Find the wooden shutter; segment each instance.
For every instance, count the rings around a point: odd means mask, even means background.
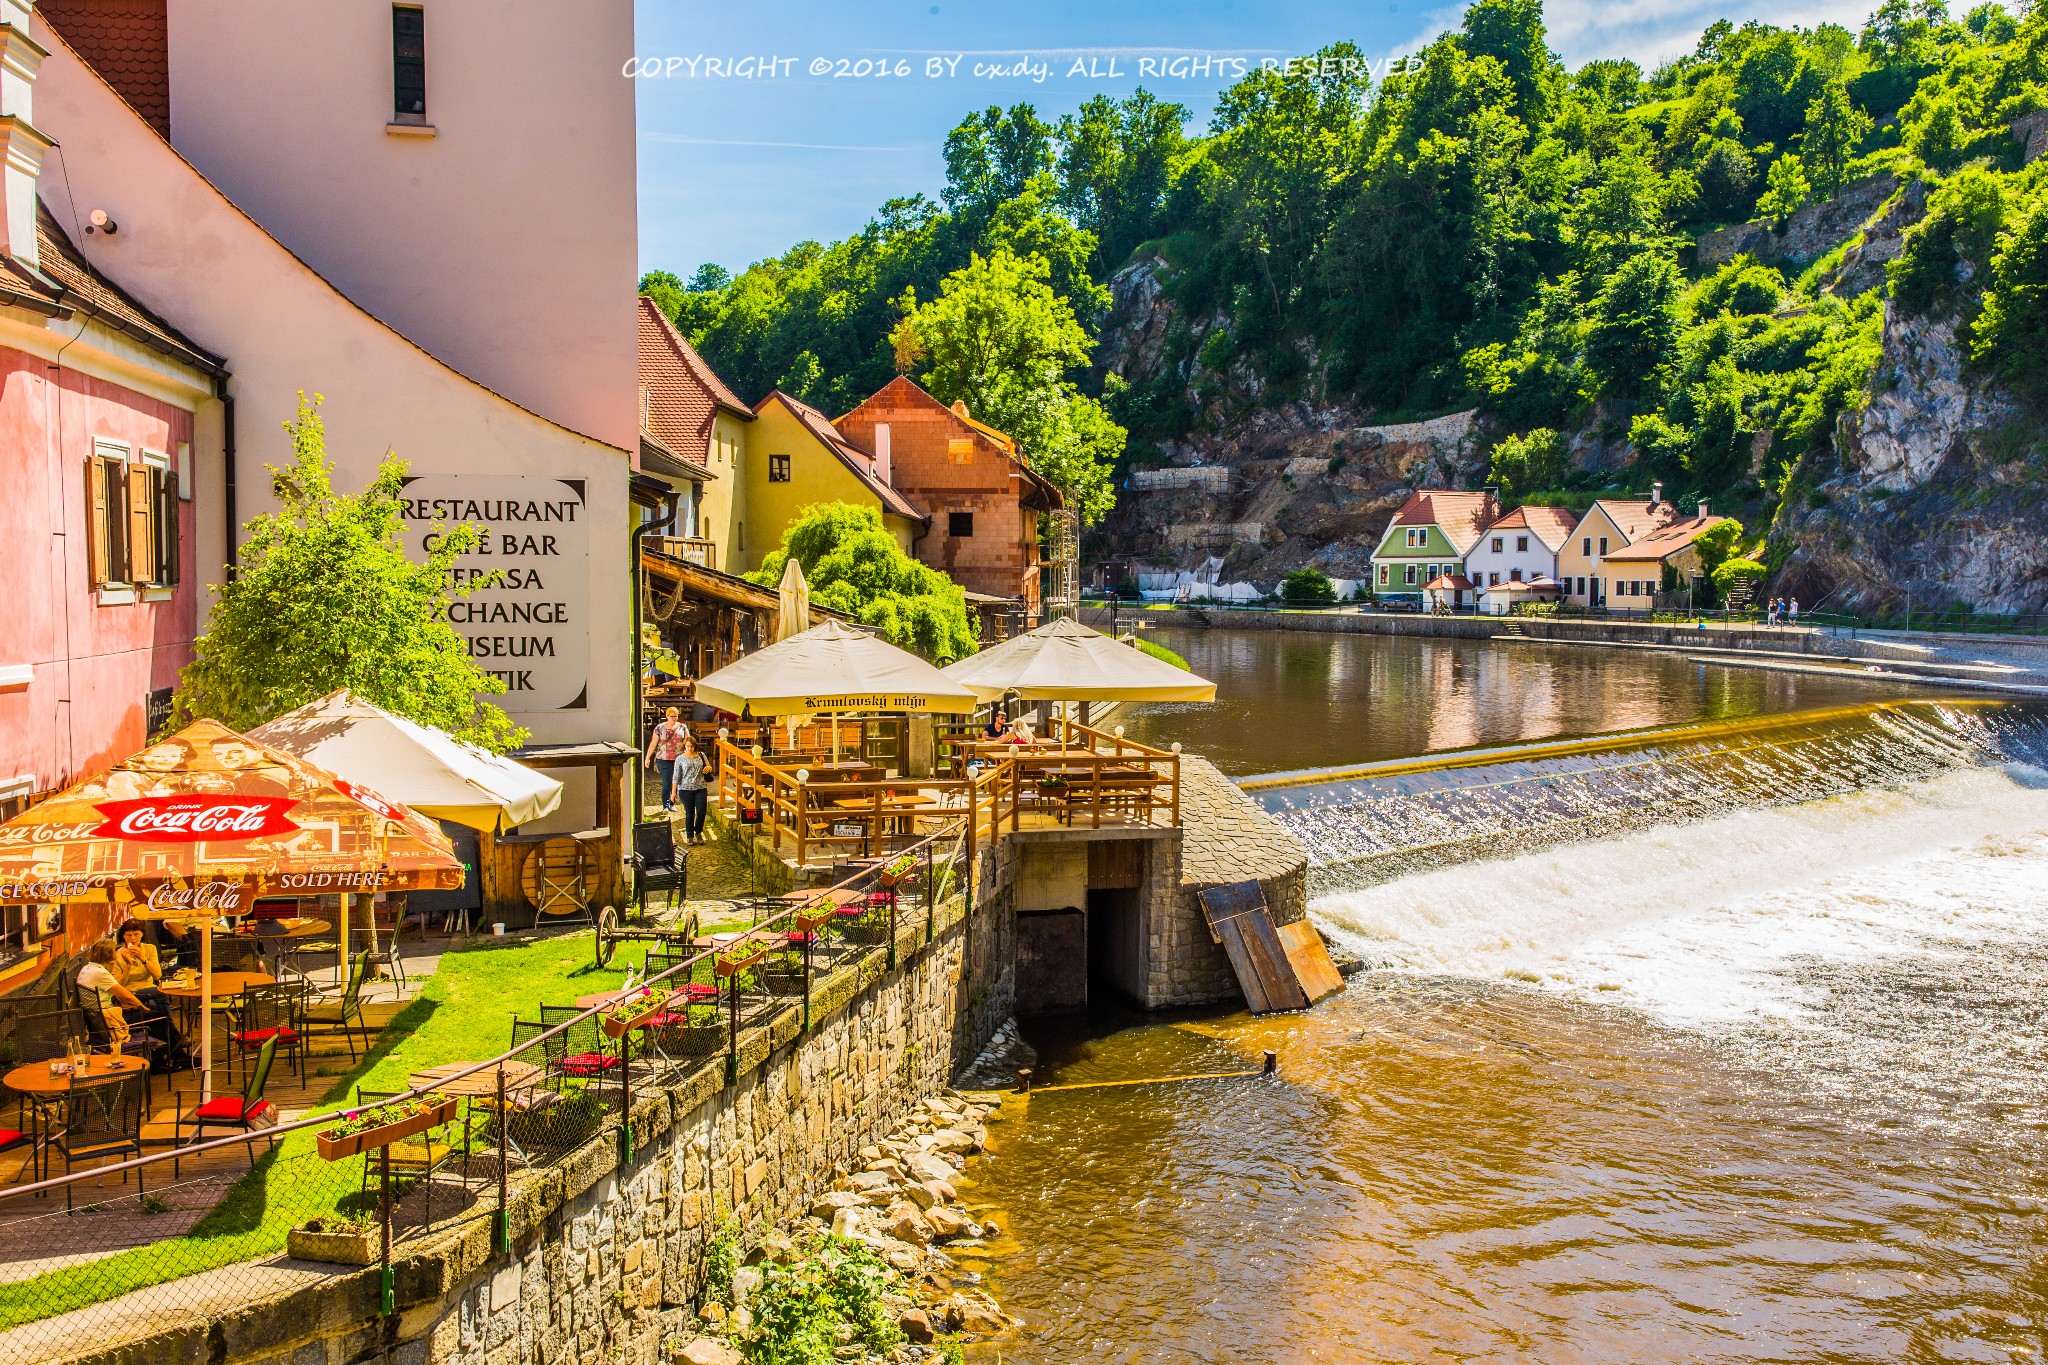
[[[153,524],[154,506],[151,471],[146,465],[129,465],[125,473],[128,494],[127,581],[138,585],[156,582],[154,558],[156,545]]]
[[[108,512],[106,501],[106,484],[101,471],[101,461],[96,457],[86,461],[87,494],[86,503],[88,513],[86,531],[88,550],[90,587],[96,588],[107,580]]]
[[[157,581],[167,587],[180,582],[181,557],[178,482],[176,470],[153,470],[155,478],[156,540]]]

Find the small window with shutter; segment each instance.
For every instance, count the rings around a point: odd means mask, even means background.
[[[132,499],[125,448],[108,443],[96,443],[94,456],[87,462],[88,525],[87,534],[90,579],[94,588],[125,587],[129,582],[129,538],[133,525]]]

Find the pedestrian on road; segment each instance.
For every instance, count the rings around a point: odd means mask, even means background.
[[[1789,624],[1794,627],[1798,626],[1799,610],[1799,604],[1797,599],[1794,597],[1789,599],[1787,606],[1789,620]]]
[[[656,728],[650,739],[646,756],[655,763],[659,777],[663,812],[672,812],[676,764],[686,744],[691,742],[690,731],[681,723],[679,708],[672,706],[666,709],[664,719]]]
[[[702,843],[708,800],[705,777],[705,764],[693,737],[685,733],[680,753],[674,763],[674,793],[681,802],[685,818],[686,844]]]

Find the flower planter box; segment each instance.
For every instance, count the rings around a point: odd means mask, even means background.
[[[776,997],[792,997],[802,995],[804,991],[805,973],[800,969],[764,967],[760,974],[760,979],[767,994]]]
[[[289,1230],[287,1236],[287,1255],[297,1259],[344,1265],[363,1266],[380,1260],[381,1240],[377,1232],[354,1229],[331,1231],[314,1231],[300,1227]]]
[[[426,1110],[397,1121],[357,1133],[335,1136],[324,1132],[316,1135],[316,1143],[320,1156],[327,1161],[336,1161],[381,1147],[448,1122],[455,1117],[459,1102],[457,1098],[448,1098]]]
[[[669,1005],[669,995],[664,992],[637,998],[623,1006],[619,1006],[602,1016],[604,1033],[610,1038],[619,1039],[667,1010]]]

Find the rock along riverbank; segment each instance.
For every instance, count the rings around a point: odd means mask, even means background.
[[[859,1170],[836,1169],[830,1186],[812,1197],[807,1215],[785,1226],[750,1231],[729,1224],[711,1244],[706,1291],[691,1333],[677,1339],[669,1354],[688,1365],[751,1365],[755,1362],[841,1361],[896,1365],[959,1360],[962,1342],[989,1339],[1016,1325],[980,1286],[998,1229],[991,1217],[963,1200],[957,1184],[988,1143],[988,1124],[1003,1121],[995,1094],[949,1090],[922,1103],[879,1143],[861,1149]]]

